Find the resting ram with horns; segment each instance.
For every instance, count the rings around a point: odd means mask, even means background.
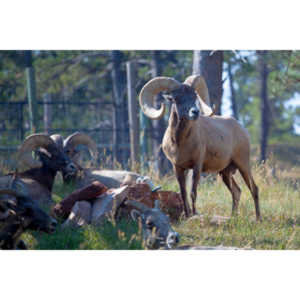
[[[17,176],[25,185],[29,193],[29,197],[34,201],[36,201],[43,206],[48,206],[53,203],[52,198],[52,189],[57,172],[60,171],[71,173],[75,171],[75,165],[63,151],[59,141],[56,135],[50,136],[46,134],[32,134],[26,138],[20,147],[17,154],[18,160],[18,164],[22,164],[28,169],[25,171],[17,174]],[[16,174],[7,174],[7,175],[0,177],[0,188],[6,188]],[[34,150],[38,158],[39,159],[34,159],[31,155]]]
[[[189,76],[183,83],[168,77],[156,77],[145,84],[140,93],[139,99],[141,108],[145,115],[152,119],[160,119],[166,110],[164,102],[159,109],[154,108],[154,97],[161,92],[167,93],[164,98],[172,103],[168,126],[164,135],[162,143],[163,151],[172,164],[179,185],[186,217],[190,212],[186,192],[186,170],[193,169],[193,178],[191,194],[192,204],[192,213],[196,214],[195,204],[197,196],[197,186],[199,182],[201,172],[212,172],[220,174],[225,184],[230,191],[233,199],[232,214],[237,212],[241,191],[233,177],[234,172],[238,169],[251,192],[255,204],[256,218],[260,220],[258,189],[253,179],[250,168],[250,144],[248,132],[233,118],[229,117],[215,116],[210,106],[208,89],[204,78],[198,75]]]
[[[27,249],[26,244],[19,237],[27,230],[35,230],[48,233],[53,233],[56,227],[57,222],[40,208],[38,204],[30,198],[28,191],[22,181],[17,178],[12,178],[11,185],[5,189],[0,189],[0,249]]]
[[[79,160],[80,156],[80,152],[77,150],[77,146],[82,145],[86,146],[89,150],[93,162],[97,162],[98,154],[97,146],[93,139],[86,134],[77,132],[64,139],[61,135],[59,138],[63,146],[63,150],[66,155],[73,161],[76,166],[76,172],[70,171],[72,172],[67,171],[63,172],[63,178],[66,183],[73,181],[78,188],[84,187],[96,180],[100,181],[102,183],[109,188],[117,188],[124,182],[125,178],[130,177],[134,182],[140,175],[136,173],[128,171],[116,170],[99,170],[92,168],[85,168],[81,167]]]

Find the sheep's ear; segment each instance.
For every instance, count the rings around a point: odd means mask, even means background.
[[[136,221],[138,221],[141,216],[141,214],[138,210],[134,209],[132,209],[130,213],[132,219]]]
[[[155,200],[155,204],[154,208],[159,209],[160,209],[160,201],[159,200]]]

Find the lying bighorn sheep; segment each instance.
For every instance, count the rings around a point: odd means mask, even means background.
[[[165,214],[160,207],[160,201],[156,199],[153,206],[149,207],[143,203],[136,201],[130,192],[131,188],[128,186],[108,190],[104,185],[96,181],[82,189],[75,191],[53,207],[52,212],[53,216],[64,219],[67,219],[62,226],[83,226],[87,224],[101,225],[104,220],[111,218],[118,222],[119,219],[130,215],[136,220],[141,220],[141,225],[143,238],[146,248],[152,249],[162,247],[172,248],[178,242],[179,236],[171,227],[169,219]]]
[[[12,187],[5,189],[0,189],[0,249],[26,249],[25,243],[19,239],[22,233],[27,230],[36,230],[43,231],[47,233],[52,233],[55,229],[57,222],[43,211],[39,208],[38,204],[29,197],[26,187],[20,180],[14,178]]]
[[[170,117],[168,126],[164,135],[162,145],[164,152],[173,165],[174,171],[180,187],[181,196],[184,204],[185,215],[188,216],[189,210],[186,193],[186,170],[193,169],[193,179],[191,195],[192,201],[192,213],[196,213],[195,203],[197,195],[197,186],[200,179],[201,172],[218,172],[222,177],[225,184],[231,192],[233,201],[232,210],[232,214],[236,213],[240,198],[241,191],[234,179],[233,175],[238,168],[251,193],[254,200],[257,220],[261,219],[259,206],[258,189],[251,174],[249,158],[250,154],[250,147],[249,136],[246,130],[234,119],[230,117],[214,116],[209,104],[209,96],[207,87],[204,78],[198,75],[189,76],[182,84],[173,78],[165,77],[157,77],[151,80],[142,88],[139,99],[141,107],[145,115],[152,119],[158,119],[162,117],[165,111],[165,103],[158,109],[154,108],[154,97],[161,91],[167,92],[166,99],[172,102]]]
[[[97,145],[87,134],[77,132],[64,139],[61,135],[56,135],[57,139],[59,140],[64,152],[75,164],[77,168],[75,172],[63,172],[63,176],[64,182],[68,182],[72,181],[75,182],[77,187],[82,187],[86,186],[96,180],[100,181],[102,183],[109,188],[117,188],[124,182],[125,178],[129,176],[135,182],[140,175],[136,173],[127,171],[119,170],[99,170],[92,168],[81,168],[79,160],[80,152],[75,148],[81,144],[87,147],[92,157],[94,163],[97,161],[98,154]]]
[[[147,249],[158,249],[162,247],[169,249],[174,248],[178,244],[179,240],[179,234],[173,230],[170,224],[169,218],[161,211],[160,206],[160,201],[156,199],[154,208],[150,208],[142,203],[136,201],[130,200],[125,201],[125,206],[130,206],[135,208],[131,210],[131,217],[135,220],[140,221],[142,226],[142,232],[144,244]]]
[[[38,202],[43,205],[48,205],[52,203],[52,199],[51,194],[54,181],[57,172],[62,171],[70,173],[75,171],[75,166],[64,152],[60,148],[56,142],[55,137],[44,134],[33,134],[27,137],[20,147],[18,154],[18,163],[22,163],[29,167],[28,170],[18,174],[18,178],[24,182],[29,192],[30,198]],[[12,179],[13,174],[10,174],[0,177],[0,188],[7,187]],[[32,159],[32,151],[35,151],[40,160]]]

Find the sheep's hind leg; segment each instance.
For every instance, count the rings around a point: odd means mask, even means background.
[[[192,204],[192,212],[194,216],[196,213],[196,207],[195,207],[197,195],[197,188],[200,178],[201,173],[200,172],[200,168],[196,167],[193,170],[193,178],[191,194]]]
[[[235,181],[233,177],[232,172],[228,172],[225,170],[221,172],[220,173],[224,183],[232,194],[232,201],[233,199],[232,208],[232,216],[236,215],[237,213],[239,203],[240,199],[241,191],[239,187]]]
[[[174,166],[174,169],[177,180],[179,184],[180,189],[181,197],[183,204],[185,215],[187,218],[189,215],[189,213],[190,209],[187,201],[186,182],[186,175],[185,170],[179,167]]]
[[[253,177],[252,176],[249,164],[236,164],[242,176],[252,195],[255,205],[256,217],[257,221],[261,221],[260,209],[259,205],[259,201],[258,188],[254,181]]]

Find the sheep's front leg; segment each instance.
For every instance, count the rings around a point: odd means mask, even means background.
[[[174,165],[174,169],[176,177],[180,187],[181,198],[182,198],[185,215],[187,218],[189,215],[189,210],[190,212],[189,206],[187,201],[186,184],[186,177],[185,170],[182,168],[175,166]]]
[[[197,188],[200,178],[200,169],[197,165],[195,168],[194,166],[193,173],[192,187],[191,191],[192,207],[192,212],[194,216],[196,213],[196,209],[195,205],[196,205],[197,192]]]

